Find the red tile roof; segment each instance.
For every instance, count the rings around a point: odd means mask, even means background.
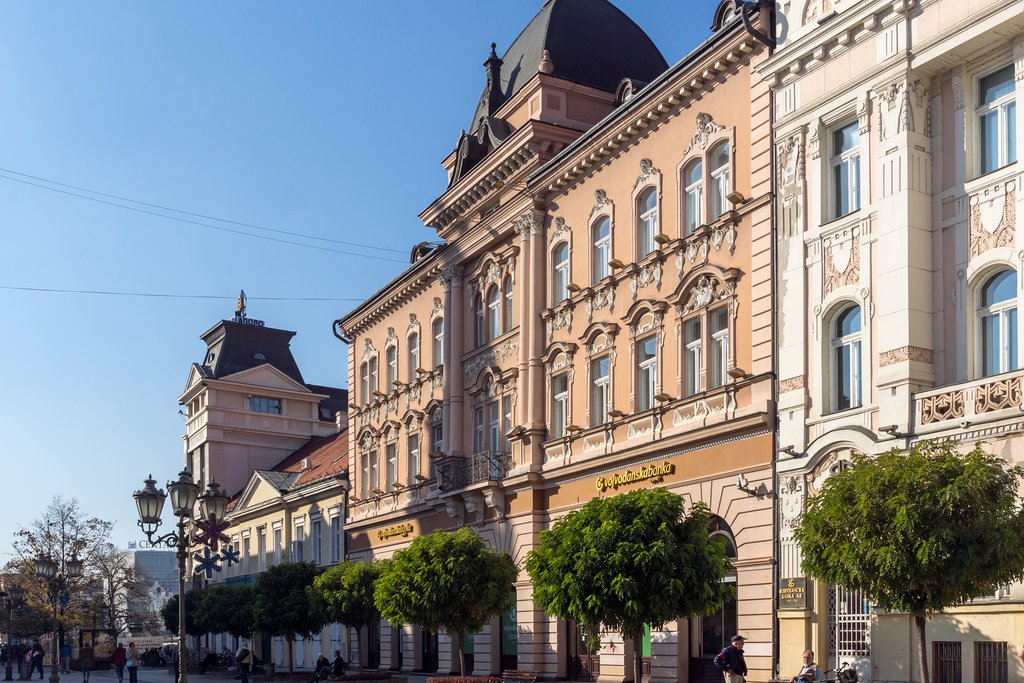
[[[274,467],[272,471],[299,473],[299,477],[291,488],[293,490],[330,476],[335,475],[348,468],[347,445],[347,428],[329,436],[315,438],[288,456]]]

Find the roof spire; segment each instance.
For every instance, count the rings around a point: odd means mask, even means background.
[[[487,76],[487,115],[492,116],[502,103],[503,98],[501,88],[501,67],[504,61],[498,57],[496,53],[496,43],[492,42],[490,54],[484,64]]]

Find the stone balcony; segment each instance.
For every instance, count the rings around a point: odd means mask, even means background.
[[[926,436],[949,431],[977,430],[980,426],[1011,419],[1019,419],[1024,411],[1022,407],[1022,382],[1024,378],[1024,369],[918,393],[914,396],[915,431],[918,436]]]

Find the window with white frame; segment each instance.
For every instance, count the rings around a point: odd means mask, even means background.
[[[611,248],[611,225],[609,217],[605,216],[598,219],[592,228],[592,283],[597,283],[610,274]]]
[[[702,324],[700,318],[695,318],[684,322],[683,369],[683,381],[684,395],[689,396],[696,394],[702,390],[701,374],[703,365],[703,345]]]
[[[473,443],[474,453],[481,453],[485,448],[485,429],[484,420],[485,422],[484,408],[481,406],[475,408],[473,412]]]
[[[417,483],[417,478],[420,474],[420,450],[419,443],[420,437],[418,433],[408,435],[407,441],[408,464],[407,481],[408,485],[413,485]]]
[[[330,532],[331,536],[330,545],[330,561],[335,564],[341,561],[341,535],[342,531],[340,514],[330,518]]]
[[[385,353],[386,365],[386,384],[385,391],[390,391],[393,387],[395,382],[398,378],[397,347],[392,345],[387,348]]]
[[[478,293],[474,299],[474,333],[476,346],[482,346],[486,341],[486,334],[483,298],[482,294]]]
[[[274,550],[273,548],[275,563],[278,564],[284,562],[283,551],[283,530],[279,527],[273,529]]]
[[[418,378],[418,369],[420,369],[420,353],[419,334],[414,332],[408,339],[407,359],[408,365],[408,381],[412,382]]]
[[[442,412],[440,407],[433,412],[430,421],[430,453],[433,455],[439,455],[443,453],[443,427]],[[434,458],[428,456],[428,470],[427,475],[428,479],[435,479],[435,471]]]
[[[319,565],[323,564],[322,547],[322,520],[316,519],[311,522],[310,544],[311,546],[311,560],[314,564]]]
[[[370,489],[370,457],[369,452],[363,451],[360,455],[360,470],[359,497],[364,500],[368,497],[368,493]]]
[[[685,167],[683,173],[684,195],[684,220],[685,232],[688,236],[704,223],[703,215],[704,211],[703,202],[703,165],[701,159],[696,159]]]
[[[501,299],[499,290],[496,286],[492,286],[488,292],[487,309],[487,337],[489,340],[497,338],[501,333],[501,313],[500,309],[501,305]]]
[[[507,395],[502,398],[502,415],[501,438],[500,440],[501,446],[500,450],[507,453],[510,449],[507,436],[512,427],[512,397]]]
[[[709,158],[711,170],[710,176],[711,204],[710,218],[713,222],[723,215],[727,209],[727,196],[731,192],[730,183],[730,147],[726,141],[713,148]]]
[[[1013,163],[1017,160],[1016,145],[1016,105],[1014,67],[1012,63],[978,80],[978,105],[976,110],[978,149],[979,175],[985,174]]]
[[[638,198],[637,203],[638,220],[637,231],[637,261],[656,250],[655,236],[659,233],[658,220],[657,191],[655,187],[650,187],[643,191]]]
[[[239,569],[247,573],[251,572],[251,537],[247,535],[242,537],[242,544],[241,563]]]
[[[860,146],[858,122],[854,121],[829,130],[830,158],[830,176],[829,191],[831,203],[830,208],[830,219],[839,218],[860,209]]]
[[[303,524],[296,524],[293,529],[293,538],[290,551],[290,562],[304,562],[305,528]]]
[[[378,389],[378,358],[374,356],[367,361],[368,369],[368,386],[369,390],[367,396],[368,401],[372,398],[371,394]]]
[[[569,297],[568,287],[569,281],[569,248],[567,243],[563,242],[556,246],[552,253],[553,270],[552,289],[552,305],[556,305]]]
[[[999,272],[989,278],[980,289],[978,317],[980,375],[986,377],[1017,369],[1017,296],[1016,271],[1007,269]]]
[[[725,385],[727,381],[729,350],[729,339],[728,308],[723,307],[710,312],[710,341],[708,383],[710,388],[717,388]]]
[[[265,571],[267,564],[267,530],[265,526],[257,527],[257,570],[260,572]]]
[[[493,401],[487,405],[487,448],[490,450],[498,450],[502,438],[500,428],[500,407],[498,401]]]
[[[435,368],[444,364],[444,322],[443,318],[438,317],[433,320],[432,325],[432,361]]]
[[[504,301],[503,308],[503,328],[505,332],[512,330],[515,325],[514,320],[514,306],[513,308],[514,292],[513,281],[511,276],[506,276],[503,282]]]
[[[657,344],[655,335],[638,341],[635,346],[636,373],[635,411],[640,412],[651,409],[654,404],[654,397],[657,392]]]
[[[376,388],[376,358],[371,358],[360,365],[360,396],[365,403],[369,403],[373,398],[372,393]]]
[[[371,491],[375,491],[378,490],[379,484],[378,474],[379,470],[379,449],[375,449],[370,452],[369,463],[369,474],[368,478]]]
[[[591,360],[591,403],[590,418],[591,426],[598,426],[606,423],[608,415],[610,382],[609,380],[610,360],[609,356],[605,356]]]
[[[397,445],[394,441],[385,445],[385,457],[386,461],[385,484],[384,491],[389,492],[393,490],[397,479]]]
[[[862,402],[861,395],[861,307],[851,306],[844,309],[836,316],[832,326],[831,340],[833,364],[832,374],[833,388],[833,409],[839,411],[860,406]]]
[[[560,438],[564,436],[568,422],[568,403],[569,399],[568,388],[568,373],[562,373],[552,377],[552,382],[551,438]]]

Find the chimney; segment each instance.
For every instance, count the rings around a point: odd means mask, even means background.
[[[488,116],[493,116],[495,111],[499,108],[502,103],[501,80],[501,68],[503,61],[496,55],[496,43],[492,43],[490,54],[484,64],[487,76],[487,112]]]

